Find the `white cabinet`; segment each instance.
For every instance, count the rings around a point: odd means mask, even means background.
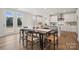
[[[65,31],[72,32],[77,32],[77,26],[70,26],[66,25],[61,27],[61,31]]]
[[[51,16],[50,18],[50,22],[57,22],[57,16]]]
[[[58,27],[61,27],[60,31],[66,31],[73,32],[77,32],[77,25],[71,25],[66,22],[74,23],[72,22],[77,22],[77,17],[75,13],[69,13],[67,14],[63,14],[63,16],[64,20],[62,21],[58,21],[57,18],[59,17],[55,16],[52,16],[50,20],[50,22],[56,22],[58,25]]]
[[[77,21],[77,17],[75,13],[71,13],[69,14],[65,14],[63,15],[65,23],[66,22],[70,22]]]
[[[50,26],[54,26],[52,25],[58,26],[58,22],[57,24],[58,20],[57,22],[57,16],[51,16],[50,19]]]
[[[64,24],[61,28],[62,31],[66,31],[73,32],[77,32],[77,25],[71,25],[66,22],[68,22],[72,23],[73,22],[77,22],[77,17],[75,13],[71,13],[69,14],[64,14],[63,16],[64,20]]]

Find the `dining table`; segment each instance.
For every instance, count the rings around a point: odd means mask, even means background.
[[[55,44],[55,35],[56,31],[52,29],[39,29],[27,28],[23,28],[21,29],[23,32],[26,31],[29,33],[33,34],[34,33],[39,34],[40,47],[42,51],[44,48],[44,36],[48,34],[52,31],[54,36],[54,44]],[[54,45],[54,49],[55,49],[55,45]],[[32,38],[33,40],[33,37]]]

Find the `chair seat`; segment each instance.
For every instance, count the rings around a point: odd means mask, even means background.
[[[36,43],[40,40],[38,38],[33,38],[33,43]],[[28,41],[32,42],[31,36],[29,39],[28,37]]]
[[[51,36],[48,36],[47,40],[48,39],[49,42],[51,40],[52,43],[54,40],[54,36],[53,35],[49,35]],[[57,37],[55,36],[55,40],[57,40]]]

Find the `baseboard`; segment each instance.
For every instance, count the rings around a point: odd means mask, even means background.
[[[19,34],[17,33],[11,33],[9,34],[1,35],[0,38],[1,38],[12,35]]]

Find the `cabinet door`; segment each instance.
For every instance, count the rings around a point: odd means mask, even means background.
[[[66,22],[77,21],[76,14],[64,14],[63,18],[64,16],[64,21]]]
[[[51,16],[50,18],[50,22],[57,22],[57,16]]]

